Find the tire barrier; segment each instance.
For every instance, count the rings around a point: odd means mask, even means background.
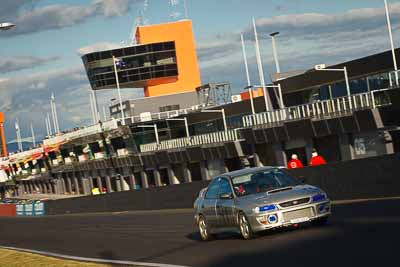
[[[328,193],[329,197],[333,200],[338,200],[368,198],[400,196],[400,181],[397,168],[400,164],[400,154],[333,163],[326,165],[290,170],[290,173],[297,177],[306,177],[306,183],[320,187]],[[113,193],[75,198],[46,201],[45,209],[45,213],[49,215],[58,214],[75,213],[106,212],[138,210],[148,210],[171,209],[192,208],[195,199],[202,188],[206,187],[209,181],[196,181],[196,182],[132,191],[117,192]]]

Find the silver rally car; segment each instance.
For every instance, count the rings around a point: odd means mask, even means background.
[[[195,218],[202,240],[212,239],[213,235],[220,232],[226,232],[239,231],[244,239],[252,239],[254,233],[278,227],[296,225],[307,222],[319,225],[325,224],[331,212],[330,201],[326,193],[317,187],[305,184],[294,178],[279,167],[257,167],[249,168],[223,174],[212,179],[208,187],[201,190],[194,204],[195,212]]]

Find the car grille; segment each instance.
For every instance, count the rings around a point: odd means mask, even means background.
[[[285,222],[289,222],[294,219],[302,218],[307,217],[309,218],[313,216],[311,208],[304,208],[306,209],[302,209],[286,212],[283,213],[283,218]]]
[[[280,206],[284,208],[300,205],[306,203],[308,203],[310,201],[310,197],[305,197],[307,198],[303,198],[289,201],[281,203],[279,203]]]

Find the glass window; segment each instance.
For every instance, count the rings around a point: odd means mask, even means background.
[[[330,90],[329,85],[324,85],[319,88],[319,100],[327,100],[331,98],[330,95]]]
[[[219,179],[217,178],[212,181],[208,187],[208,189],[205,198],[212,199],[218,198],[217,197],[219,189]]]
[[[231,193],[232,192],[231,189],[230,184],[228,180],[222,178],[220,182],[220,185],[219,194],[227,193]]]
[[[379,74],[371,76],[368,77],[369,89],[370,90],[375,90],[384,89],[389,87],[389,78],[388,73],[381,73],[383,74]]]
[[[251,173],[235,177],[232,180],[233,185],[236,195],[241,196],[259,193],[281,188],[298,185],[300,183],[286,173],[279,169],[271,169],[273,170],[262,171],[264,172]]]
[[[361,93],[366,92],[368,91],[368,87],[367,83],[366,78],[362,78],[358,79],[349,81],[350,90],[351,94],[357,94]]]
[[[347,95],[347,91],[345,82],[344,81],[342,82],[336,83],[332,85],[331,86],[331,90],[332,98],[336,98],[345,96]]]

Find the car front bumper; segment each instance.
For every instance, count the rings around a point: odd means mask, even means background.
[[[255,213],[247,216],[253,231],[257,232],[273,228],[289,226],[312,221],[320,218],[327,217],[331,214],[331,205],[329,200],[321,202],[298,206],[269,212],[255,214]],[[274,214],[277,220],[271,220],[274,219],[273,216]]]

